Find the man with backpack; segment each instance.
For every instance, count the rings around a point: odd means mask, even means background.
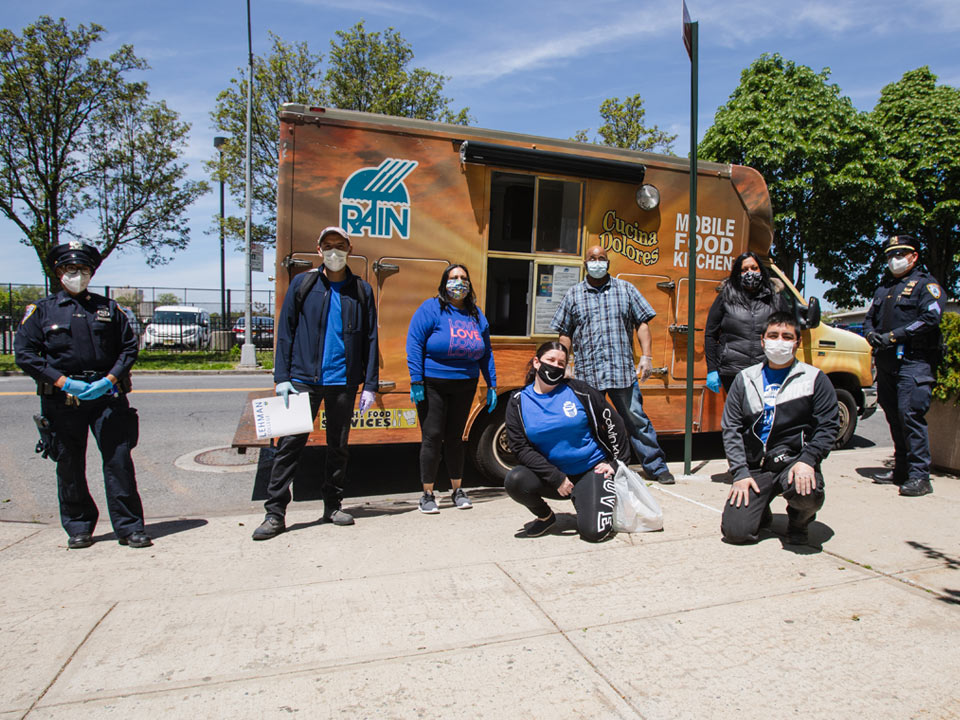
[[[324,407],[327,451],[322,493],[324,502],[322,521],[342,525],[354,524],[353,517],[341,509],[348,454],[347,443],[357,392],[361,389],[359,410],[362,415],[373,404],[379,381],[377,315],[370,285],[350,271],[346,262],[352,248],[346,230],[332,226],[324,229],[318,238],[318,250],[323,262],[321,267],[294,277],[286,294],[277,324],[274,375],[276,394],[289,403],[289,394],[309,393],[312,417],[316,418],[322,402]],[[265,521],[253,532],[253,540],[267,540],[285,531],[285,510],[291,499],[290,485],[296,473],[300,457],[310,434],[306,433],[279,438],[268,484]]]

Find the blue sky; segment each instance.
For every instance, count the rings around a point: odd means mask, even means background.
[[[504,1],[462,3],[433,0],[252,0],[254,53],[267,51],[269,29],[288,41],[305,41],[326,56],[333,33],[365,18],[370,31],[393,26],[413,45],[416,65],[450,76],[446,90],[457,108],[467,105],[478,126],[566,139],[582,128],[597,129],[599,104],[607,97],[640,93],[646,102],[646,123],[679,135],[673,151],[686,156],[689,146],[689,64],[680,37],[680,0]],[[960,87],[960,52],[956,51],[960,19],[960,0],[752,0],[689,0],[690,15],[700,23],[700,138],[738,83],[741,71],[762,54],[776,52],[819,71],[828,66],[836,83],[860,110],[871,110],[883,86],[918,66],[929,65],[941,82]],[[102,53],[128,42],[152,67],[145,75],[155,99],[163,99],[193,126],[186,155],[192,177],[204,178],[201,162],[213,156],[213,130],[209,117],[216,95],[246,61],[246,6],[244,0],[133,2],[129,0],[2,0],[2,26],[17,32],[43,14],[66,18],[70,24],[97,22],[108,30]],[[113,255],[98,273],[95,284],[219,287],[219,243],[210,230],[219,203],[214,191],[191,207],[192,245],[167,265],[151,270],[136,251]],[[33,250],[20,244],[15,226],[0,220],[4,265],[0,282],[43,282]],[[229,248],[226,283],[237,290],[243,287],[242,254]],[[265,252],[266,273],[254,273],[254,288],[268,288],[273,256]],[[823,285],[814,281],[811,290],[822,295]]]

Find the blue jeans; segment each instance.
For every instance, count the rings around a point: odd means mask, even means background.
[[[615,408],[624,421],[633,447],[645,472],[653,478],[669,471],[665,459],[665,454],[658,444],[657,436],[652,424],[643,409],[642,398],[638,384],[636,380],[630,387],[605,389]]]

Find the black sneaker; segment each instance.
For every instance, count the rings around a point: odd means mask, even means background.
[[[933,492],[932,485],[929,478],[911,478],[901,485],[899,492],[900,496],[917,497],[922,496]]]
[[[93,544],[92,536],[88,533],[79,533],[69,537],[67,544],[68,549],[81,549],[89,547]]]
[[[873,478],[874,484],[889,485],[902,485],[904,481],[893,469],[885,472],[875,474]]]
[[[142,531],[137,531],[127,536],[118,538],[118,542],[120,545],[127,546],[134,548],[144,548],[152,546],[152,540]]]
[[[661,484],[668,485],[675,484],[675,478],[673,474],[668,471],[655,476],[656,481]]]
[[[252,533],[253,540],[258,541],[269,539],[274,537],[285,531],[285,524],[283,519],[275,515],[267,514],[262,524]]]
[[[340,526],[346,526],[355,524],[354,517],[338,508],[324,514],[321,519],[321,522],[326,523],[331,523]]]
[[[536,519],[531,523],[526,526],[526,531],[525,533],[527,537],[538,537],[546,533],[556,522],[556,515],[552,511],[550,515],[547,519]]]

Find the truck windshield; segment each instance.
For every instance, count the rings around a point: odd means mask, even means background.
[[[159,311],[154,314],[154,323],[173,324],[198,324],[199,320],[197,312],[181,311]]]

